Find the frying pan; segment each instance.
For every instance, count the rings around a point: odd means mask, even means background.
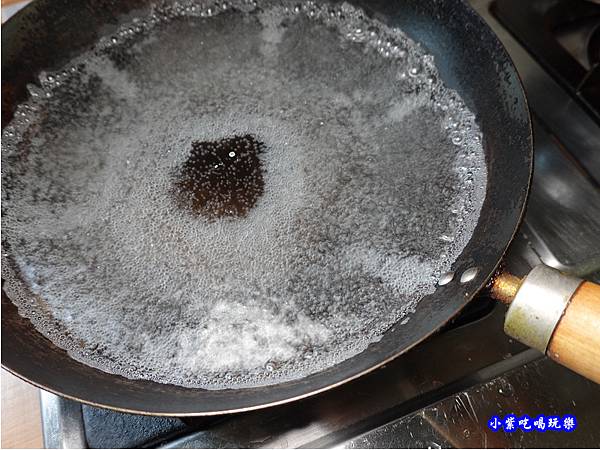
[[[389,26],[398,26],[433,54],[441,76],[447,85],[457,91],[476,116],[483,135],[488,177],[486,197],[472,238],[434,293],[423,298],[408,323],[392,326],[381,339],[357,355],[323,371],[295,380],[268,386],[238,389],[204,390],[140,380],[133,380],[101,371],[76,361],[35,330],[31,323],[18,315],[16,308],[2,290],[2,365],[10,371],[45,390],[89,404],[128,412],[169,416],[208,415],[244,411],[296,400],[337,386],[371,371],[410,349],[434,333],[461,310],[489,282],[495,295],[507,302],[517,295],[513,303],[522,305],[532,284],[542,288],[548,277],[563,280],[563,275],[541,268],[528,282],[497,272],[502,257],[513,237],[523,214],[532,172],[532,130],[525,96],[515,68],[497,38],[474,11],[462,0],[350,0],[352,4]],[[26,83],[34,83],[39,72],[58,68],[93,43],[125,14],[146,12],[152,2],[145,0],[36,0],[2,26],[2,125],[7,126],[18,103],[26,99]],[[551,282],[544,293],[566,301],[587,286],[588,314],[593,319],[586,324],[592,345],[587,354],[574,355],[576,363],[585,357],[592,362],[586,376],[597,376],[600,332],[596,333],[600,311],[596,286],[570,280],[566,289],[560,282]],[[513,333],[526,342],[530,330],[518,313]]]

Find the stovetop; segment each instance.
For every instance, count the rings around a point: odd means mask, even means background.
[[[155,447],[180,448],[249,447],[420,447],[600,447],[600,387],[505,336],[502,330],[504,307],[483,295],[475,299],[454,321],[425,342],[377,371],[333,390],[292,404],[223,417],[190,419],[138,416],[95,408],[42,392],[41,397],[45,447]],[[593,54],[600,14],[600,6],[588,4],[566,9],[560,0],[534,0],[527,2],[508,0],[470,0],[473,6],[496,32],[513,59],[524,84],[533,118],[535,142],[535,171],[525,220],[505,259],[508,270],[523,276],[531,267],[542,262],[570,273],[600,282],[600,107],[596,95],[600,86],[598,61]],[[486,427],[490,416],[510,414],[576,415],[579,427],[575,433],[515,433],[493,432]]]

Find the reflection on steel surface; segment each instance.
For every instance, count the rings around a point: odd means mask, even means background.
[[[538,265],[524,279],[506,314],[504,325],[504,330],[508,335],[533,348],[545,353],[553,332],[562,316],[569,301],[583,280],[578,278],[565,275],[554,269],[544,265]]]
[[[81,405],[79,403],[67,400],[45,391],[41,389],[40,394],[40,398],[43,426],[44,448],[87,448],[87,444],[85,439],[83,425]]]
[[[344,443],[344,448],[392,448],[396,447],[439,448],[453,447],[458,448],[488,447],[499,448],[547,447],[596,447],[600,445],[600,411],[597,407],[597,402],[600,397],[600,387],[583,378],[574,383],[572,373],[545,358],[521,367],[491,381],[473,387]],[[503,431],[494,432],[485,425],[493,415],[504,416],[508,414],[536,416],[540,414],[555,415],[576,414],[578,421],[578,433],[525,433],[519,430],[508,434]]]

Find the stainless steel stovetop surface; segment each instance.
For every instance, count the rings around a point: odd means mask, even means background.
[[[134,446],[178,448],[251,447],[344,447],[351,448],[404,447],[600,447],[600,387],[552,362],[539,353],[511,340],[502,331],[504,307],[484,297],[474,300],[474,312],[381,369],[332,391],[291,404],[217,419],[173,419],[136,416],[97,409],[42,392],[41,402],[46,447],[107,447]],[[599,281],[600,275],[600,127],[491,14],[489,0],[471,0],[472,4],[499,36],[513,59],[525,86],[534,121],[535,151],[535,170],[527,213],[521,229],[506,258],[508,269],[519,276],[541,262],[568,272]],[[487,428],[487,421],[493,415],[576,414],[579,428],[575,433],[494,433]]]

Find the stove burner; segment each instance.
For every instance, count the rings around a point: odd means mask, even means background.
[[[598,62],[600,56],[598,32],[600,21],[600,5],[593,2],[562,0],[532,0],[525,2],[518,0],[495,0],[492,5],[492,12],[499,20],[533,55],[544,68],[574,96],[587,110],[596,122],[600,124],[600,66]]]

